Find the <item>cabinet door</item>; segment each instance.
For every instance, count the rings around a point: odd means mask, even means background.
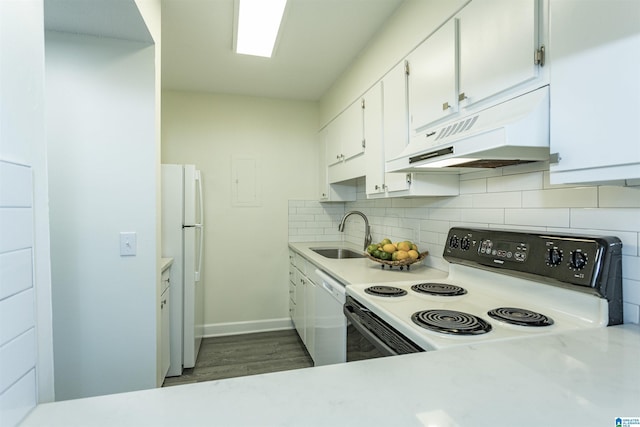
[[[385,161],[393,158],[399,155],[407,146],[409,139],[409,125],[407,91],[407,75],[404,61],[395,66],[382,80],[383,98],[383,135],[384,157]],[[385,184],[387,191],[396,191],[405,190],[409,187],[405,173],[385,173]]]
[[[591,1],[551,0],[550,5],[550,55],[549,60],[551,85],[550,132],[551,153],[559,153],[560,161],[550,166],[552,184],[564,183],[599,182],[625,179],[640,178],[640,63],[637,56],[640,51],[640,4],[637,0],[617,1]]]
[[[363,128],[364,124],[362,102],[359,100],[349,106],[339,117],[339,131],[342,148],[342,152],[343,160],[347,161],[352,158],[360,154],[364,153],[363,134]]]
[[[326,166],[330,166],[342,162],[342,150],[340,134],[340,115],[324,128],[325,154],[325,162]]]
[[[318,196],[320,201],[328,200],[329,196],[329,189],[327,169],[328,168],[327,157],[327,149],[328,127],[324,127],[319,134],[319,157],[318,191]]]
[[[457,82],[456,68],[457,64],[456,44],[457,20],[453,18],[423,43],[408,57],[409,65],[409,109],[411,116],[411,128],[419,131],[435,121],[442,119],[458,111]]]
[[[295,293],[295,310],[293,320],[294,325],[299,335],[303,342],[305,341],[305,313],[304,300],[305,296],[304,281],[303,275],[296,268],[294,271],[294,279],[296,288]]]
[[[474,0],[459,14],[459,49],[460,53],[459,76],[459,98],[464,98],[460,107],[465,107],[533,79],[538,76],[539,67],[534,63],[534,55],[538,45],[538,0]]]
[[[304,342],[308,352],[315,361],[315,297],[316,285],[309,279],[305,277],[303,280],[304,282],[304,297],[305,315],[304,313],[305,335]]]
[[[171,356],[170,353],[170,292],[168,286],[161,297],[161,350],[161,369],[162,377],[165,377],[169,369]]]
[[[364,131],[366,166],[366,194],[384,193],[384,163],[383,140],[382,98],[381,83],[378,83],[364,95]]]

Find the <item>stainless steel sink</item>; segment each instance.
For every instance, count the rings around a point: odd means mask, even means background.
[[[343,248],[309,248],[313,251],[324,257],[334,259],[343,259],[358,258],[362,258],[365,256],[360,253],[349,249]]]

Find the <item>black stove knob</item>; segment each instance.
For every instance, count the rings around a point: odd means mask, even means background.
[[[460,244],[461,249],[465,251],[470,249],[470,241],[469,237],[466,236],[461,239]]]
[[[579,250],[571,252],[570,258],[569,267],[575,270],[579,270],[583,269],[586,265],[588,260],[587,255],[583,252]]]
[[[557,266],[561,264],[563,257],[563,252],[559,248],[555,247],[548,249],[547,258],[547,265],[552,266]]]
[[[455,235],[454,235],[450,237],[449,242],[449,247],[454,248],[458,248],[459,244],[459,238]]]

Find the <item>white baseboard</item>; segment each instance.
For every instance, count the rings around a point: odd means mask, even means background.
[[[293,329],[294,326],[290,318],[282,318],[280,319],[273,319],[253,321],[234,322],[226,323],[210,324],[204,325],[204,338],[232,335],[236,335],[260,332],[264,332],[282,330]]]

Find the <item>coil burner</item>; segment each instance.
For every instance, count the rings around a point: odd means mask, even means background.
[[[524,326],[539,327],[551,326],[554,322],[552,319],[542,314],[521,308],[501,307],[489,311],[487,314],[491,317],[509,324]]]
[[[414,323],[424,328],[437,332],[454,335],[477,335],[489,332],[492,328],[490,324],[481,318],[474,315],[462,312],[450,310],[425,310],[413,314],[411,318]]]
[[[416,292],[424,294],[439,296],[457,296],[466,294],[468,292],[463,288],[456,285],[437,283],[421,283],[412,286],[411,289]]]
[[[372,286],[365,289],[365,292],[371,295],[385,297],[399,297],[407,295],[407,291],[400,288],[395,287],[391,286],[385,286],[379,285],[377,286]]]

